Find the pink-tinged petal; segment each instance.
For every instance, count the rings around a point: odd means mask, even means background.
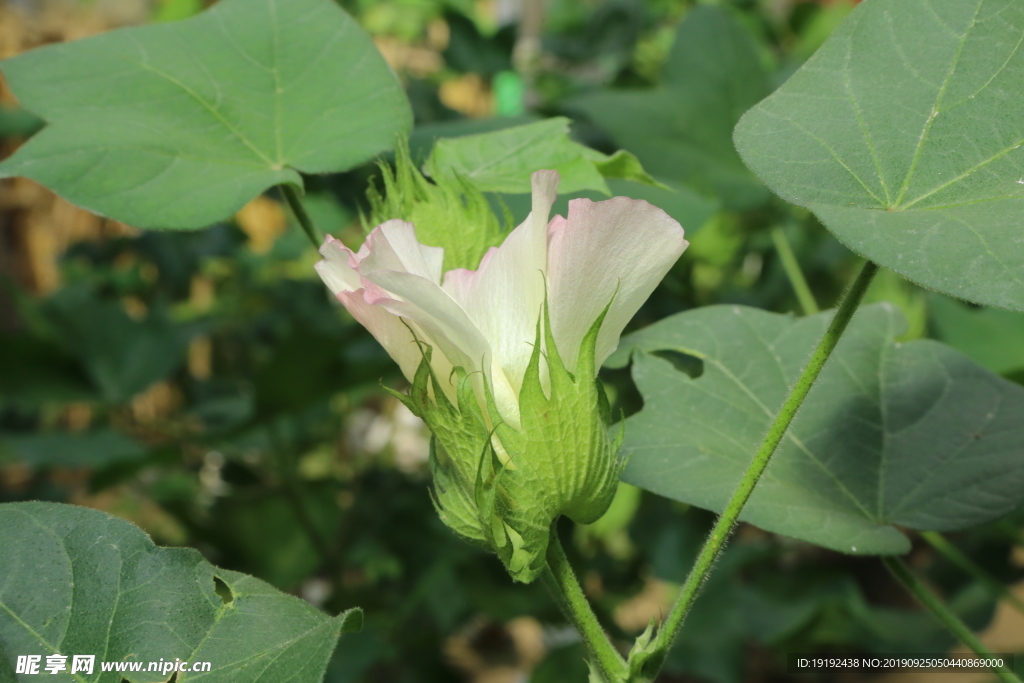
[[[444,252],[443,248],[426,246],[418,243],[413,224],[400,220],[390,220],[373,229],[356,256],[359,273],[364,276],[374,271],[383,270],[409,273],[426,279],[436,285],[440,285]]]
[[[355,290],[361,287],[359,274],[355,270],[352,252],[338,240],[329,235],[319,250],[324,259],[315,265],[316,270],[330,290],[336,295],[342,292]]]
[[[505,396],[515,398],[502,372],[493,373],[492,353],[488,342],[458,304],[438,286],[419,276],[392,271],[373,271],[364,277],[368,301],[407,321],[423,332],[421,338],[434,346],[436,356],[443,355],[446,364],[433,363],[437,375],[451,399],[455,399],[450,371],[452,366],[461,366],[469,372],[482,371],[480,379],[485,378],[490,382],[500,407]],[[474,383],[481,405],[485,402],[482,382],[477,382],[475,377]]]
[[[410,320],[403,321],[395,309],[403,305],[393,295],[360,274],[370,260],[371,250],[376,254],[378,262],[387,261],[389,265],[403,270],[407,267],[439,280],[443,250],[426,247],[415,242],[414,233],[410,242],[411,225],[396,220],[375,229],[356,255],[335,238],[328,236],[319,251],[325,258],[314,266],[320,276],[353,317],[371,333],[399,365],[404,375],[411,381],[422,357],[422,352],[409,328],[411,326],[420,340],[433,346],[440,346],[429,332]],[[442,384],[446,383],[452,367],[442,350],[438,348],[432,364]],[[417,275],[408,275],[423,281],[427,286],[439,291],[437,284]],[[454,388],[445,391],[454,399]]]
[[[650,295],[688,245],[682,227],[663,211],[644,201],[618,197],[596,203],[583,198],[570,201],[567,221],[553,220],[549,232],[548,259],[549,302],[554,340],[568,368],[574,368],[582,339],[606,305],[615,297],[600,331],[597,344],[595,372],[615,348],[624,327]]]
[[[456,302],[438,286],[419,276],[393,271],[377,271],[366,274],[365,278],[391,295],[377,299],[374,303],[394,313],[417,323],[439,345],[441,350],[454,365],[460,365],[469,370],[482,369],[481,364],[490,356],[487,341]]]
[[[422,358],[422,353],[409,328],[399,317],[383,307],[366,302],[366,290],[361,290],[341,292],[336,296],[355,319],[366,328],[398,364],[404,376],[411,381]],[[430,343],[428,336],[417,329],[420,340]],[[434,367],[444,360],[441,354],[435,354],[440,357],[434,359]]]
[[[511,232],[502,245],[488,251],[476,272],[460,269],[446,272],[443,288],[465,312],[490,344],[493,355],[492,379],[498,404],[503,417],[518,427],[518,394],[532,350],[539,316],[544,297],[544,275],[547,265],[547,232],[548,216],[555,197],[559,176],[556,171],[538,171],[532,175],[532,211],[525,221]]]

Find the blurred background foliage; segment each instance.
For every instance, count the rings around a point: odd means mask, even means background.
[[[27,179],[0,183],[0,501],[53,500],[100,508],[136,523],[162,544],[195,546],[214,564],[251,573],[332,613],[357,604],[368,614],[364,631],[341,639],[327,681],[573,681],[586,677],[582,645],[539,585],[513,585],[496,560],[457,540],[438,520],[427,497],[427,436],[421,423],[379,388],[405,382],[381,348],[330,297],[311,267],[316,257],[274,193],[254,200],[231,220],[196,232],[142,232],[79,210]],[[692,245],[632,324],[631,330],[695,306],[726,302],[797,314],[833,304],[858,262],[807,213],[772,197],[739,162],[728,137],[740,114],[785,79],[853,8],[853,2],[634,0],[344,0],[407,86],[417,123],[410,146],[422,158],[436,137],[462,135],[552,116],[570,116],[576,139],[606,153],[628,148],[673,191],[612,187],[660,204],[683,222]],[[896,587],[876,559],[847,557],[743,525],[705,588],[661,681],[786,681],[785,652],[930,652],[951,648],[951,640]],[[631,638],[668,607],[712,520],[709,514],[623,485],[610,512],[593,526],[560,528],[588,592],[615,638]],[[1024,381],[1024,315],[964,305],[883,272],[867,297],[896,303],[910,322],[907,338],[935,336],[1010,379]],[[185,18],[203,9],[203,0],[0,0],[0,57],[126,25]],[[1024,616],[997,602],[980,583],[918,541],[909,560],[997,651],[1024,651]],[[318,225],[358,247],[367,185],[378,172],[369,165],[354,172],[310,179],[309,210]],[[1023,513],[953,538],[954,544],[1024,597]],[[0,156],[5,156],[42,124],[0,89]],[[621,411],[634,412],[640,400],[624,370],[602,376]],[[520,219],[528,209],[522,196],[497,197]],[[523,46],[533,20],[539,43]],[[809,285],[799,293],[798,269]]]

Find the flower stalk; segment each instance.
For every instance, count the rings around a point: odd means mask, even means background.
[[[680,592],[676,602],[658,633],[645,647],[635,648],[630,658],[631,681],[653,681],[661,667],[693,604],[699,591],[724,547],[743,509],[800,407],[856,311],[879,266],[867,260],[851,286],[844,295],[828,328],[781,408],[736,490],[713,528]]]
[[[576,627],[592,660],[596,665],[607,683],[618,683],[625,680],[626,662],[615,648],[602,628],[587,599],[567,558],[556,531],[553,527],[546,554],[547,566],[542,578],[554,595],[563,611]]]
[[[283,184],[279,186],[283,196],[288,204],[304,232],[315,248],[319,249],[323,239],[306,210],[294,186],[287,184]]]
[[[993,654],[949,608],[920,581],[900,559],[893,557],[885,557],[882,561],[892,574],[915,598],[923,606],[959,640],[982,659],[993,658]],[[1006,667],[996,667],[991,669],[1003,683],[1021,683],[1021,679]]]
[[[819,312],[818,306],[785,233],[781,226],[774,226],[771,231],[772,240],[784,269],[805,315],[812,315]]]
[[[950,542],[940,533],[933,531],[925,531],[920,534],[933,548],[963,570],[976,578],[998,599],[1004,600],[1024,616],[1024,601],[1009,590],[998,580]]]

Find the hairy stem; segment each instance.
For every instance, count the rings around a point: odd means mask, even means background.
[[[939,533],[934,531],[925,531],[920,534],[929,544],[945,557],[985,585],[996,598],[1005,600],[1019,612],[1024,615],[1024,601],[1009,591],[1007,587],[976,563]]]
[[[576,627],[593,661],[598,667],[607,683],[616,683],[623,680],[625,669],[625,661],[612,645],[587,600],[566,555],[554,528],[552,530],[546,556],[547,566],[542,578],[555,595],[560,606]]]
[[[813,315],[819,311],[816,301],[783,230],[779,225],[771,229],[772,239],[788,278],[801,306],[805,315]]]
[[[852,285],[844,295],[828,328],[782,406],[757,452],[722,514],[715,524],[658,635],[650,650],[651,654],[642,669],[641,680],[652,680],[663,662],[702,586],[724,546],[744,507],[801,405],[848,325],[878,269],[877,265],[869,261],[864,264]]]
[[[309,216],[294,186],[289,184],[283,184],[279,186],[281,192],[303,230],[315,248],[319,249],[323,240],[322,237]]]
[[[941,623],[951,631],[953,635],[982,659],[990,658],[994,655],[949,608],[920,581],[900,559],[893,557],[884,557],[883,562],[896,579]],[[992,669],[1003,683],[1021,683],[1021,680],[1005,666]]]

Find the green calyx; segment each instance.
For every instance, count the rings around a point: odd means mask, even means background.
[[[413,223],[418,241],[425,245],[445,248],[443,272],[457,268],[476,269],[487,250],[500,244],[511,221],[511,216],[505,215],[505,230],[482,192],[461,176],[437,175],[434,182],[429,181],[412,162],[407,140],[401,140],[397,146],[394,169],[384,162],[379,163],[384,187],[382,192],[371,184],[366,196],[370,205],[370,216],[363,219],[364,226],[367,230],[388,220],[399,219]]]
[[[433,499],[441,519],[459,535],[496,553],[515,580],[530,583],[542,572],[552,523],[563,514],[579,523],[593,523],[610,507],[624,463],[617,456],[623,435],[621,431],[613,438],[609,433],[610,416],[605,394],[593,374],[596,341],[605,312],[598,317],[583,341],[573,373],[565,367],[552,338],[546,303],[519,399],[521,428],[517,429],[500,420],[488,387],[479,374],[471,375],[457,367],[450,378],[439,379],[430,367],[432,349],[423,343],[423,357],[408,396],[396,394],[433,431],[430,464],[434,480]],[[444,393],[441,381],[453,382],[457,405]],[[477,398],[479,392],[486,396],[485,408]]]

